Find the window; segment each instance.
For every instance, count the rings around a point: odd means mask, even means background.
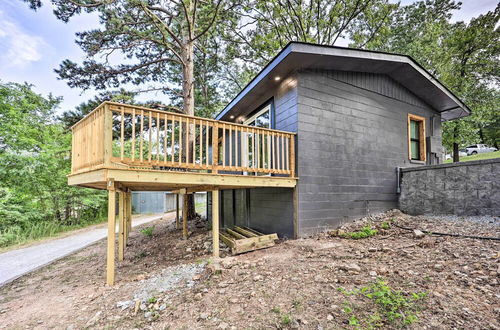
[[[422,161],[426,161],[426,150],[425,137],[426,139],[425,130],[425,119],[426,118],[410,114],[408,116],[408,154],[410,160]]]
[[[264,107],[257,111],[253,114],[246,120],[245,120],[243,124],[253,126],[265,128],[271,128],[271,103],[267,103]]]
[[[267,161],[269,161],[265,155],[272,151],[268,151],[269,145],[262,142],[262,137],[257,136],[257,134],[247,133],[243,133],[245,137],[243,139],[243,148],[247,149],[249,153],[243,156],[243,167],[252,167],[254,164],[258,167],[262,166],[264,167],[268,167]],[[243,122],[243,124],[262,128],[273,128],[272,118],[273,114],[272,101],[269,101],[251,114],[248,119]],[[261,143],[261,147],[259,148],[259,153],[254,154],[253,145]]]

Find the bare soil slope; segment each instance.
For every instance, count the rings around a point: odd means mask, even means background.
[[[500,242],[493,241],[424,235],[418,239],[413,232],[398,228],[394,224],[433,231],[495,237],[500,237],[499,218],[459,219],[452,217],[412,217],[393,211],[380,216],[367,218],[345,227],[339,232],[328,233],[305,239],[282,241],[274,247],[234,257],[226,257],[217,263],[210,262],[210,233],[198,223],[191,224],[193,233],[189,241],[183,241],[171,222],[157,222],[151,238],[137,231],[132,234],[125,261],[117,267],[117,285],[109,287],[104,286],[105,241],[100,242],[34,273],[23,277],[0,289],[0,328],[10,329],[27,328],[48,329],[112,328],[235,329],[296,328],[312,329],[365,328],[381,326],[388,328],[403,327],[437,329],[465,328],[500,329],[500,299]],[[371,236],[359,239],[345,237]],[[366,234],[350,234],[359,231]]]

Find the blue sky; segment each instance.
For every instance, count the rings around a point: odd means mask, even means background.
[[[64,81],[58,80],[54,71],[64,59],[70,59],[79,63],[84,58],[84,54],[74,42],[76,32],[98,27],[98,19],[96,15],[84,14],[74,18],[66,24],[56,19],[52,12],[50,1],[44,0],[44,6],[36,12],[29,9],[28,5],[20,0],[0,0],[0,79],[4,82],[28,82],[34,84],[37,92],[46,95],[50,93],[64,98],[60,111],[68,110],[92,97],[95,93],[91,90],[84,93],[80,90],[69,88]],[[496,7],[497,0],[463,0],[462,10],[455,12],[453,19],[466,21]],[[143,95],[144,99],[154,98],[168,102],[165,96],[160,95]],[[413,2],[412,0],[402,0],[403,5]]]

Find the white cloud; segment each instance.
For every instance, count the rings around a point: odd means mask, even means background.
[[[42,59],[42,50],[49,45],[40,37],[35,35],[31,35],[25,32],[14,22],[7,17],[0,10],[0,20],[2,23],[0,26],[0,62],[2,66],[23,68]]]

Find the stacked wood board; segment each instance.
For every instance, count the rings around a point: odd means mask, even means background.
[[[275,240],[279,239],[276,233],[272,234],[263,234],[250,228],[246,227],[241,227],[235,226],[233,229],[227,228],[220,230],[220,239],[230,248],[233,255],[251,251],[259,249],[267,248],[275,245]]]

